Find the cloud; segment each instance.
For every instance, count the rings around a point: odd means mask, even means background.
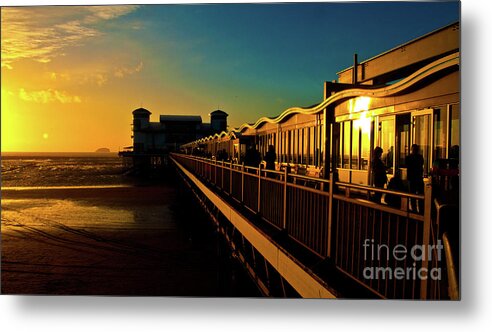
[[[57,82],[61,84],[83,85],[88,84],[102,86],[106,84],[113,77],[120,79],[127,76],[141,72],[144,66],[143,60],[134,65],[112,66],[102,66],[89,70],[85,67],[77,69],[70,69],[70,71],[61,72],[51,71],[44,73],[44,78],[49,80],[52,82]]]
[[[75,95],[76,96],[70,96],[65,92],[52,89],[33,91],[28,92],[23,88],[19,88],[19,96],[22,100],[30,102],[40,103],[59,102],[64,104],[69,103],[81,103],[82,101],[80,97]]]
[[[125,76],[140,72],[143,68],[143,63],[141,60],[140,62],[137,66],[132,68],[124,67],[117,68],[114,72],[114,76],[119,78],[123,78]]]
[[[85,40],[99,36],[103,34],[96,26],[99,22],[115,19],[136,10],[138,6],[129,6],[62,6],[52,7],[48,6],[38,7],[3,7],[1,18],[2,41],[1,46],[1,66],[11,70],[15,62],[22,59],[30,59],[47,64],[55,57],[63,54],[62,50],[68,47],[82,44]]]
[[[95,23],[101,20],[110,20],[130,13],[138,8],[138,6],[131,5],[133,6],[100,6],[86,7],[88,11],[93,14],[86,16],[83,22],[88,23]]]

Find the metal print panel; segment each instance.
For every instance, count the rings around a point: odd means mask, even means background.
[[[321,3],[66,6],[1,7],[1,173],[2,177],[1,246],[1,294],[247,297],[460,300],[460,21],[460,2],[327,2]]]

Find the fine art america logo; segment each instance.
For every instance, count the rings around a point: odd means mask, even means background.
[[[443,246],[439,239],[436,245],[415,245],[409,248],[401,243],[391,247],[385,244],[375,244],[374,239],[365,239],[363,243],[365,267],[363,271],[363,277],[368,280],[389,279],[404,280],[425,280],[429,278],[433,280],[441,280],[441,267],[428,268],[421,265],[425,258],[429,263],[434,259],[441,260]],[[380,266],[380,262],[389,262],[393,260],[399,262],[410,261],[410,264],[407,263],[405,267],[400,267]]]

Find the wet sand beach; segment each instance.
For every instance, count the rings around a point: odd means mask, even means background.
[[[175,187],[169,184],[150,186],[83,187],[75,188],[2,189],[2,259],[1,290],[3,294],[137,295],[198,296],[254,296],[254,288],[235,290],[221,283],[223,270],[217,257],[213,231],[193,204],[178,197]]]

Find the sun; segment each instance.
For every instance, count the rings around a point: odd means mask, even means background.
[[[42,139],[48,139],[49,136],[48,133],[43,133],[42,137],[44,138]]]

